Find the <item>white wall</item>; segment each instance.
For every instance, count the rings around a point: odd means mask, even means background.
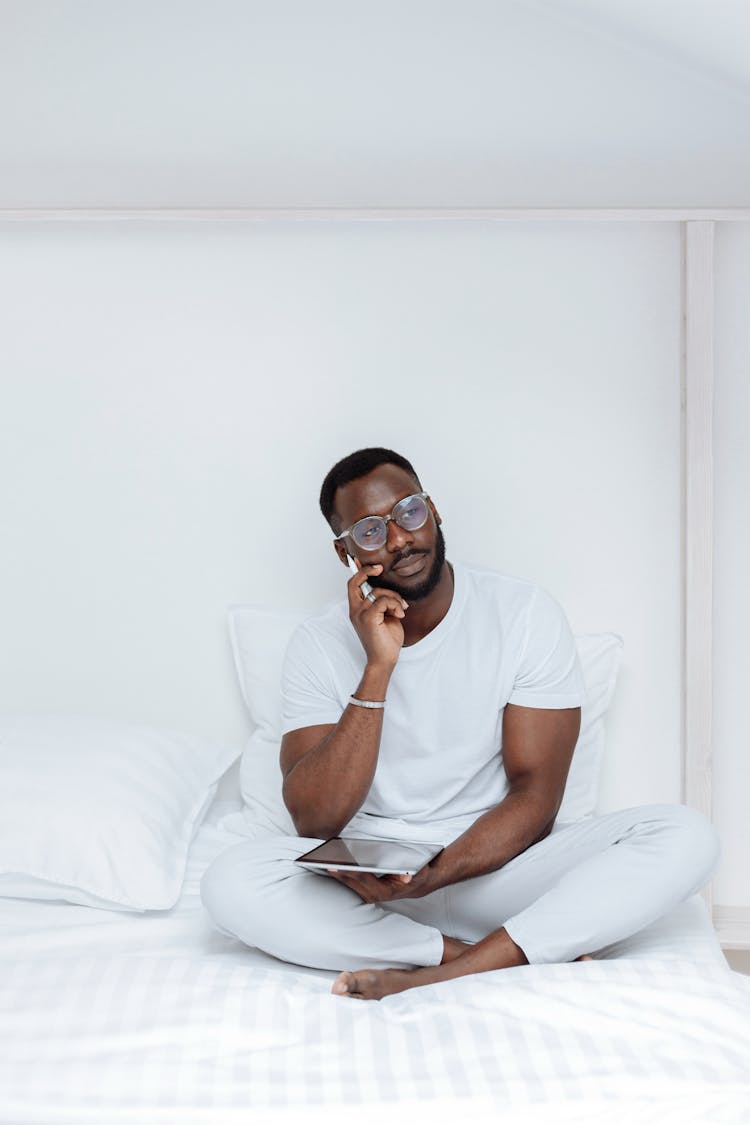
[[[337,458],[364,444],[389,444],[411,457],[443,515],[449,555],[538,580],[559,597],[577,631],[612,629],[625,635],[626,655],[611,725],[603,807],[679,798],[679,523],[680,245],[677,225],[599,224],[141,225],[111,224],[0,227],[1,393],[0,707],[84,710],[241,738],[245,725],[225,637],[224,607],[243,600],[312,606],[337,593],[347,575],[334,556],[316,500],[321,478]]]

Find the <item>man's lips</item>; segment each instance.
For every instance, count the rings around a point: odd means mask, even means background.
[[[401,576],[408,576],[421,570],[424,564],[426,556],[424,552],[412,552],[407,556],[402,558],[396,563],[392,565],[391,570]]]

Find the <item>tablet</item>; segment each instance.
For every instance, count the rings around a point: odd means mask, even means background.
[[[379,875],[392,874],[414,874],[423,867],[443,849],[444,845],[401,841],[368,840],[336,837],[329,840],[297,858],[296,862],[311,870],[331,870],[371,872]]]

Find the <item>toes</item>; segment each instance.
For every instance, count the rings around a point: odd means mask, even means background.
[[[355,999],[381,999],[382,992],[379,986],[381,975],[374,971],[362,971],[356,972],[342,972],[333,983],[331,992],[338,995],[345,995]]]
[[[343,972],[334,980],[331,991],[335,994],[342,995],[350,994],[352,990],[353,978],[353,974],[347,972]]]
[[[352,998],[359,999],[367,998],[365,985],[355,972],[342,972],[333,983],[331,991],[335,994],[340,995],[346,995]]]

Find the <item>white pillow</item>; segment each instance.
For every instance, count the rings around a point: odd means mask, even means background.
[[[215,794],[220,777],[240,754],[237,748],[170,731],[91,718],[54,715],[0,714],[0,896],[64,901],[101,908],[138,911],[168,909],[176,903],[183,884],[188,848],[202,817]]]
[[[224,822],[225,826],[251,837],[282,833],[296,835],[292,820],[282,800],[279,755],[281,736],[281,673],[286,647],[296,626],[310,615],[309,611],[275,610],[254,604],[229,607],[229,630],[241,691],[255,728],[243,753],[240,770],[240,783],[245,809]],[[580,731],[558,820],[574,821],[595,813],[604,743],[604,718],[613,693],[623,645],[622,638],[612,633],[577,635],[576,642],[583,669],[586,691]]]
[[[581,727],[571,763],[562,803],[556,819],[560,822],[571,822],[593,815],[596,811],[605,738],[605,716],[613,695],[623,649],[623,637],[613,633],[577,634],[575,640],[584,676],[585,696],[581,711]]]
[[[240,787],[245,807],[242,814],[233,814],[223,820],[223,826],[254,838],[271,834],[298,835],[281,796],[282,778],[279,761],[282,716],[281,677],[285,651],[294,629],[313,611],[277,610],[258,605],[240,605],[229,608],[229,632],[241,691],[255,729],[246,745],[240,765]]]

